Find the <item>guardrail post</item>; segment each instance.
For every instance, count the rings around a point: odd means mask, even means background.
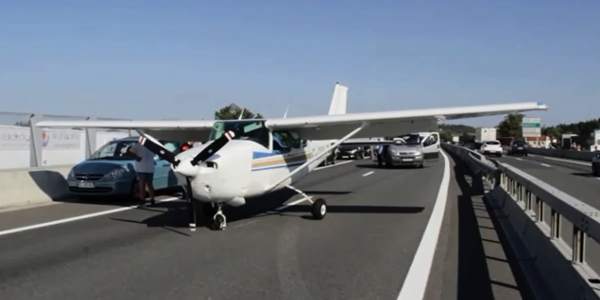
[[[525,202],[526,200],[525,206],[526,204],[526,210],[533,210],[533,204],[532,193],[524,187],[525,191]]]
[[[560,239],[561,235],[561,224],[560,215],[557,211],[552,208],[551,211],[551,238],[556,239]]]
[[[544,202],[539,197],[535,196],[536,200],[536,222],[544,222]]]
[[[573,225],[573,230],[572,253],[572,263],[583,263],[585,260],[586,236],[585,232],[584,232],[575,225]]]

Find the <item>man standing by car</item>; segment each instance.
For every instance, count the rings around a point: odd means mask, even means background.
[[[136,143],[130,148],[130,152],[134,154],[136,158],[134,168],[136,172],[138,181],[138,195],[140,203],[140,207],[144,205],[146,200],[145,191],[147,187],[149,194],[151,202],[151,205],[155,205],[155,201],[154,199],[155,193],[153,185],[153,178],[155,166],[154,158],[155,154],[142,145],[138,143]]]
[[[382,166],[382,157],[384,146],[382,145],[378,145],[376,149],[376,154],[379,168],[380,167]]]

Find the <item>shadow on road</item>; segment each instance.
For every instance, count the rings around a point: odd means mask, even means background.
[[[518,290],[520,289],[514,285],[495,281],[490,278],[490,270],[487,263],[491,260],[508,264],[515,275],[514,267],[505,260],[491,257],[485,254],[484,242],[503,243],[482,238],[481,230],[496,230],[497,226],[491,217],[491,209],[484,200],[474,202],[473,199],[482,199],[485,191],[483,182],[480,177],[474,176],[468,166],[455,156],[450,154],[455,162],[454,173],[460,192],[457,200],[458,210],[458,250],[457,299],[494,299],[493,285]],[[494,227],[486,226],[480,223],[491,223],[485,219],[490,219]],[[510,259],[507,249],[503,250]]]
[[[295,192],[288,189],[283,189],[268,195],[259,197],[252,199],[248,199],[249,204],[239,207],[224,206],[223,211],[227,218],[228,225],[232,224],[239,221],[275,215],[300,217],[304,219],[313,219],[311,213],[311,205],[308,203],[288,207],[282,212],[276,210],[293,197],[297,195]],[[160,227],[185,235],[189,235],[176,229],[189,228],[188,217],[187,203],[183,201],[175,201],[173,202],[157,203],[156,206],[140,208],[142,210],[159,213],[141,221],[117,218],[111,218],[111,220],[133,223],[143,224],[149,227]],[[328,205],[327,208],[328,213],[353,213],[376,214],[396,214],[419,213],[423,211],[424,207],[373,206],[356,205]],[[203,215],[200,205],[196,205],[198,221],[197,226],[208,230],[207,226],[212,221],[212,217],[208,218]],[[331,191],[306,191],[305,193],[316,198],[320,195],[343,195],[348,194],[351,192]],[[302,213],[300,216],[296,215],[292,215],[289,213]]]

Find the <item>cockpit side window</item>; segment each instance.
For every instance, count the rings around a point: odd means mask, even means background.
[[[290,151],[291,150],[290,145],[288,139],[283,132],[273,132],[273,151],[275,151],[281,153],[285,153]]]

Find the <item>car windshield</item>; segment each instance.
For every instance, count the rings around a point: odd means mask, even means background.
[[[496,141],[486,141],[485,144],[487,145],[491,145],[496,146],[500,145],[500,143]]]
[[[136,140],[119,140],[117,141],[112,141],[106,144],[99,149],[94,153],[93,153],[89,159],[96,160],[104,159],[117,160],[131,160],[135,157],[128,151],[131,146],[139,142]],[[160,140],[161,144],[162,144],[169,150],[175,154],[178,154],[180,151],[179,143],[175,142],[165,141]]]
[[[338,149],[341,151],[349,151],[358,149],[358,147],[356,146],[343,145],[338,147]]]
[[[269,149],[269,139],[270,135],[269,131],[264,124],[264,120],[227,120],[225,121],[219,121],[215,122],[211,131],[209,138],[210,141],[220,138],[226,131],[233,131],[235,134],[234,140],[250,140],[258,143]]]
[[[527,144],[523,141],[517,141],[513,143],[515,144],[514,145],[521,147],[526,145]]]
[[[421,144],[422,140],[422,138],[420,135],[416,134],[409,134],[411,135],[401,136],[400,136],[405,142],[406,145],[416,145]]]

